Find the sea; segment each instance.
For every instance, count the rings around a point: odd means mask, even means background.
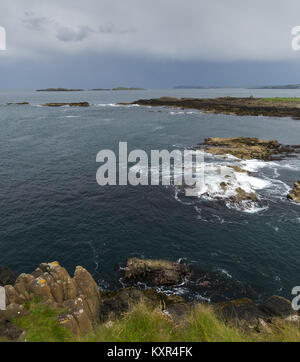
[[[72,275],[77,264],[87,268],[96,280],[100,288],[105,290],[122,287],[120,273],[129,257],[164,259],[183,262],[199,269],[218,273],[223,278],[251,286],[262,298],[275,294],[291,298],[292,287],[300,285],[300,205],[287,200],[286,196],[300,176],[300,155],[285,160],[265,162],[257,160],[243,161],[235,158],[221,159],[207,155],[209,166],[206,183],[212,197],[186,197],[183,190],[173,185],[165,186],[99,186],[96,180],[96,173],[100,165],[95,161],[99,150],[108,149],[118,154],[119,142],[128,142],[128,151],[140,149],[150,154],[151,150],[189,150],[209,137],[258,137],[262,139],[275,139],[284,144],[291,145],[300,144],[300,121],[287,118],[240,116],[205,113],[198,110],[117,105],[121,103],[164,96],[211,98],[226,96],[247,97],[300,97],[300,90],[235,89],[170,89],[127,91],[42,92],[28,91],[0,91],[0,265],[10,267],[16,274],[32,272],[41,262],[59,261]],[[230,164],[238,165],[251,172],[251,175],[232,172],[233,185],[256,193],[260,201],[250,205],[236,205],[218,198],[223,173],[218,171]],[[44,107],[40,105],[49,102],[79,102],[88,101],[91,107]],[[7,106],[6,102],[26,102],[30,105]],[[184,283],[175,290],[178,294],[186,292]],[[203,297],[198,293],[195,298]]]

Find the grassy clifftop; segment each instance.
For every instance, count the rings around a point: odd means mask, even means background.
[[[181,320],[175,321],[159,308],[153,309],[142,301],[119,319],[102,324],[93,332],[85,335],[77,336],[72,335],[69,330],[62,326],[57,324],[57,311],[43,304],[35,303],[29,307],[29,314],[14,321],[17,326],[25,330],[24,340],[30,342],[148,342],[259,342],[268,341],[285,342],[300,341],[300,328],[298,323],[287,322],[280,319],[274,320],[271,327],[260,326],[260,330],[255,329],[251,331],[233,322],[229,324],[216,314],[210,305],[197,305],[190,311],[182,316]]]

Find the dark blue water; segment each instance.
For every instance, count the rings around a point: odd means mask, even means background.
[[[96,155],[102,149],[111,149],[117,151],[119,141],[127,141],[129,149],[182,149],[193,146],[210,136],[254,136],[266,139],[276,139],[285,144],[300,144],[300,122],[287,118],[244,117],[206,114],[197,111],[193,112],[142,107],[116,107],[115,103],[165,95],[183,97],[211,97],[226,95],[300,96],[300,91],[219,90],[175,90],[116,92],[45,93],[23,92],[0,92],[0,264],[8,266],[17,273],[30,272],[41,262],[57,260],[72,273],[76,265],[83,265],[96,277],[102,287],[112,287],[115,282],[114,268],[131,256],[176,260],[180,258],[204,269],[223,272],[232,278],[255,286],[268,295],[274,293],[290,296],[291,288],[300,284],[300,207],[286,200],[287,188],[300,178],[300,159],[279,162],[271,167],[259,169],[257,175],[262,179],[271,180],[272,186],[261,191],[264,209],[251,213],[228,208],[214,202],[176,198],[174,187],[152,186],[116,186],[100,187],[96,182],[96,172],[99,166],[96,162]],[[94,104],[91,108],[50,108],[37,106],[49,101],[88,101]],[[6,102],[29,101],[31,106],[5,106]]]

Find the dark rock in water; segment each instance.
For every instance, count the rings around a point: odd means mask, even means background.
[[[16,280],[16,276],[15,275],[9,268],[0,266],[0,286],[11,285],[13,285],[14,284]]]
[[[218,272],[208,271],[202,270],[191,265],[187,266],[183,264],[160,260],[146,260],[134,258],[128,259],[124,274],[123,268],[119,269],[117,276],[118,279],[122,280],[122,285],[127,287],[134,286],[143,289],[151,287],[169,295],[173,295],[180,294],[185,300],[190,302],[199,301],[208,301],[213,303],[222,302],[233,299],[245,298],[245,297],[260,301],[260,295],[254,288],[249,285],[231,279]]]
[[[11,103],[7,103],[7,105],[29,105],[29,102],[15,102],[17,103],[9,102]]]
[[[300,181],[296,182],[295,181],[294,188],[287,196],[287,198],[293,201],[300,203]]]
[[[163,260],[147,260],[135,258],[130,258],[132,259],[128,259],[125,271],[125,279],[130,280],[136,282],[141,281],[153,286],[164,286],[175,285],[180,283],[185,279],[190,277],[190,270],[186,265]]]
[[[282,297],[278,296],[272,296],[263,303],[260,307],[261,310],[270,315],[276,317],[287,317],[298,314],[297,313],[294,309],[293,309],[290,301]]]
[[[60,103],[54,102],[56,103],[49,103],[43,104],[43,106],[54,107],[70,106],[71,107],[88,107],[91,105],[87,102],[82,102],[66,103]]]
[[[252,286],[229,278],[218,272],[209,271],[205,271],[197,268],[191,267],[192,273],[191,277],[184,286],[188,291],[185,299],[192,301],[195,299],[208,301],[212,303],[216,303],[243,298],[250,298],[254,300],[260,300],[260,294]]]

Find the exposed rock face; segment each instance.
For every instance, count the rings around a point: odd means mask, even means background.
[[[87,102],[83,102],[71,103],[60,103],[54,102],[56,103],[49,103],[43,104],[43,106],[54,107],[70,106],[71,107],[88,107],[91,105]]]
[[[157,286],[162,285],[160,286],[175,285],[181,283],[184,279],[190,277],[190,271],[188,267],[182,264],[172,262],[163,260],[147,260],[135,258],[130,258],[132,259],[128,259],[125,272],[125,279],[135,281],[133,282],[141,281],[145,281],[150,285]]]
[[[295,147],[289,146],[285,146],[281,145],[278,141],[274,140],[261,140],[257,138],[238,137],[236,138],[223,138],[216,137],[212,138],[207,138],[204,143],[206,153],[207,152],[216,155],[225,155],[229,154],[240,159],[250,160],[251,159],[266,160],[270,160],[277,159],[288,156],[295,152],[297,152]]]
[[[66,269],[60,266],[58,262],[48,263],[43,263],[31,274],[21,274],[17,279],[14,285],[5,285],[7,304],[7,309],[17,315],[24,311],[24,304],[29,301],[32,301],[36,295],[41,298],[43,302],[49,304],[52,308],[66,309],[67,313],[60,316],[59,323],[70,329],[75,334],[84,333],[90,330],[98,324],[100,317],[100,294],[97,284],[89,273],[83,268],[78,266],[75,271],[74,278],[71,278]],[[8,311],[0,312],[4,315]]]
[[[252,97],[246,98],[229,97],[215,98],[211,98],[207,99],[203,98],[180,98],[182,99],[167,97],[163,97],[156,99],[144,99],[138,100],[132,103],[133,104],[148,106],[162,106],[175,107],[184,109],[188,108],[193,109],[198,109],[210,113],[219,113],[226,114],[257,116],[287,117],[300,118],[300,103],[297,99],[293,102],[287,102],[279,101],[275,99],[272,101],[261,98],[256,98]]]
[[[2,287],[9,284],[14,284],[16,280],[16,276],[15,275],[10,269],[6,267],[1,267],[0,265],[0,286],[2,286]]]
[[[288,197],[288,199],[295,201],[299,203],[300,203],[300,181],[296,181],[294,185],[294,189],[289,193],[287,197]]]

